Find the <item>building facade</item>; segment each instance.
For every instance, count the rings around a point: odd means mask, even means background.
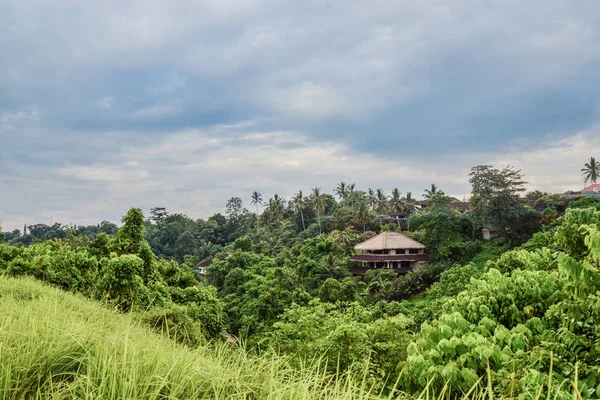
[[[349,258],[356,263],[352,269],[352,273],[356,275],[364,275],[368,270],[375,269],[383,269],[390,270],[398,274],[405,274],[429,262],[429,255],[424,252],[426,246],[402,234],[394,232],[384,232],[364,242],[360,243],[354,247],[357,252],[357,254]]]

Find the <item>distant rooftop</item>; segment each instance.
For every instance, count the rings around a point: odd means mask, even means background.
[[[398,249],[418,249],[425,248],[424,245],[402,234],[394,232],[382,232],[382,233],[355,246],[355,250],[375,250]]]
[[[582,193],[591,192],[595,193],[600,192],[600,184],[593,184],[585,188],[580,191]]]

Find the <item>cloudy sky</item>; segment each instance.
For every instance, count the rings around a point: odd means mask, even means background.
[[[467,172],[473,164],[513,165],[523,170],[530,188],[554,191],[582,188],[580,170],[589,156],[600,157],[600,2],[559,0],[408,0],[208,0],[204,1],[112,0],[85,2],[74,0],[3,0],[0,4],[0,216],[5,231],[38,222],[95,223],[105,219],[117,222],[128,208],[161,206],[199,218],[222,210],[228,197],[239,196],[248,204],[252,190],[289,197],[294,191],[318,186],[330,193],[339,181],[355,182],[359,188],[398,188],[418,195],[433,181],[448,193],[461,197],[469,192]]]

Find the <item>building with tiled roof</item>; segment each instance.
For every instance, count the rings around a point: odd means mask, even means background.
[[[361,266],[352,268],[352,272],[357,275],[364,275],[369,269],[384,269],[391,270],[399,274],[403,274],[419,267],[423,264],[429,262],[429,255],[424,252],[425,246],[418,242],[402,234],[394,232],[382,232],[382,233],[359,244],[354,247],[358,253],[350,258],[351,261],[360,262]]]

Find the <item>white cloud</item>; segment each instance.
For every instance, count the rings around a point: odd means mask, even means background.
[[[103,108],[108,108],[106,109],[112,108],[114,101],[114,100],[112,97],[108,96],[103,98],[102,98],[99,103],[99,105]]]
[[[321,117],[335,115],[345,110],[346,106],[344,97],[333,89],[324,85],[316,84],[311,81],[307,81],[287,89],[281,90],[269,95],[269,98],[275,108],[288,114],[297,114],[302,116],[315,117]]]
[[[148,87],[146,90],[149,94],[156,95],[166,94],[171,93],[186,86],[186,81],[185,79],[175,74],[176,75],[171,75],[158,81],[155,85]]]
[[[500,147],[494,152],[464,152],[460,160],[439,154],[432,154],[415,161],[384,157],[355,151],[345,143],[331,141],[317,142],[300,132],[259,130],[215,126],[207,129],[191,129],[169,134],[161,140],[134,147],[124,146],[125,133],[109,133],[95,141],[121,151],[100,153],[93,165],[72,162],[52,170],[32,165],[22,172],[25,176],[11,182],[11,191],[0,194],[0,208],[5,229],[21,228],[22,224],[44,221],[51,213],[56,221],[84,224],[96,223],[104,219],[117,221],[129,207],[138,206],[146,210],[156,205],[165,206],[172,212],[182,212],[194,217],[205,217],[222,210],[228,197],[239,196],[247,203],[250,192],[258,189],[266,198],[275,192],[287,198],[299,189],[307,190],[317,186],[330,193],[339,181],[355,182],[360,189],[382,187],[388,192],[395,187],[419,197],[425,187],[434,182],[448,193],[460,198],[469,192],[468,175],[471,165],[492,164],[498,167],[512,165],[522,170],[530,188],[553,192],[581,188],[580,169],[592,150],[600,147],[600,127],[593,126],[586,130],[559,138],[548,138],[538,143],[516,143],[512,146]]]
[[[502,153],[495,156],[490,154],[490,161],[497,166],[513,165],[522,170],[531,190],[537,189],[552,192],[564,192],[568,190],[578,190],[583,188],[583,179],[580,171],[584,164],[600,147],[600,126],[593,126],[588,129],[569,136],[539,141],[533,149],[521,150],[517,147],[505,149]]]
[[[175,116],[181,113],[181,106],[177,104],[159,104],[142,108],[135,111],[130,115],[135,118],[140,118],[155,119]]]
[[[31,108],[19,111],[11,113],[0,113],[0,133],[10,132],[16,130],[18,126],[21,128],[29,125],[38,122],[39,118],[39,114],[37,108]]]
[[[24,110],[13,113],[4,113],[0,114],[0,123],[5,124],[12,123],[20,121],[38,121],[39,117],[39,114],[36,108],[32,108],[30,109]]]
[[[521,143],[498,149],[493,153],[465,153],[460,161],[450,160],[442,155],[411,162],[396,158],[385,158],[353,151],[348,145],[336,142],[316,142],[298,132],[262,131],[225,135],[227,128],[215,127],[204,130],[187,130],[171,134],[162,141],[151,145],[128,148],[118,153],[107,155],[94,166],[76,165],[60,168],[56,171],[63,183],[75,178],[91,192],[72,189],[69,193],[76,197],[67,206],[61,202],[55,209],[45,211],[69,216],[68,207],[74,207],[73,213],[81,215],[81,219],[69,218],[75,223],[94,223],[106,218],[117,219],[117,213],[135,205],[147,209],[161,204],[173,212],[182,212],[194,217],[204,217],[222,211],[227,198],[239,195],[246,203],[251,192],[258,189],[266,198],[275,192],[287,198],[299,189],[307,190],[318,185],[326,192],[331,192],[339,181],[355,182],[360,189],[382,187],[388,192],[395,186],[404,192],[412,191],[414,196],[420,197],[424,188],[434,182],[448,193],[460,198],[469,193],[468,174],[471,166],[479,164],[492,164],[498,167],[509,165],[522,169],[530,189],[558,192],[580,188],[580,167],[589,156],[590,149],[600,148],[600,127],[594,126],[586,130],[561,138],[548,138],[542,143],[525,146]],[[10,217],[5,226],[19,226],[22,221]]]
[[[600,5],[595,2],[571,4],[562,0],[512,1],[435,0],[424,2],[409,0],[308,0],[301,2],[262,0],[167,2],[157,0],[105,1],[83,6],[71,1],[7,0],[0,5],[0,16],[10,22],[0,43],[0,81],[6,109],[22,111],[0,113],[0,133],[8,132],[0,149],[0,184],[0,208],[16,227],[52,213],[78,223],[97,222],[133,205],[161,205],[201,217],[219,209],[228,197],[256,189],[288,195],[294,190],[318,185],[329,191],[341,179],[367,186],[419,191],[433,181],[457,196],[469,191],[467,176],[470,166],[481,163],[512,164],[523,170],[532,187],[555,191],[578,188],[581,164],[597,146],[598,128],[521,146],[501,147],[506,140],[496,139],[494,153],[484,143],[506,123],[506,131],[531,138],[562,116],[566,126],[583,126],[599,122],[598,115],[586,108],[598,98],[596,67],[600,59]],[[436,152],[426,145],[410,147],[413,161],[391,156],[393,150],[405,155],[405,144],[437,142]],[[368,142],[359,135],[371,135],[383,145],[359,149],[351,146]],[[192,109],[201,110],[196,118],[175,118]],[[102,129],[122,129],[121,122],[131,131],[100,134]],[[223,122],[211,128],[198,128],[208,121]],[[439,143],[451,145],[446,156]],[[22,104],[36,104],[36,109],[22,109]],[[175,132],[189,122],[191,129]],[[243,122],[225,123],[238,117]],[[477,144],[483,151],[470,150]]]

